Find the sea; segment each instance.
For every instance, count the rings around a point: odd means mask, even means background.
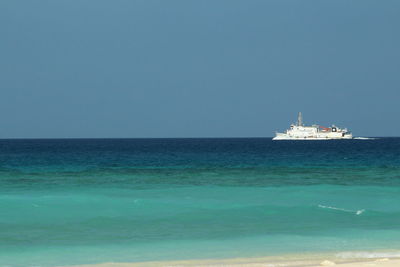
[[[395,256],[400,256],[400,138],[377,138],[352,140],[300,141],[273,141],[269,138],[231,138],[171,139],[30,139],[0,140],[0,266],[54,266],[111,262],[133,262],[196,259],[216,259],[242,257],[259,257],[297,253],[340,253],[351,257],[352,253],[369,257],[375,253],[389,251]]]

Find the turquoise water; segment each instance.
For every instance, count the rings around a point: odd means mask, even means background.
[[[114,261],[123,262],[158,260],[265,256],[283,253],[400,249],[400,138],[382,138],[374,140],[310,141],[288,141],[274,142],[268,139],[112,139],[54,140],[0,140],[0,266],[50,266]]]

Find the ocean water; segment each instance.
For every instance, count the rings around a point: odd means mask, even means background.
[[[256,257],[289,253],[314,252],[328,252],[400,250],[400,138],[381,138],[373,140],[309,141],[273,141],[268,138],[247,139],[99,139],[45,140],[0,140],[0,266],[51,266],[106,262],[129,262],[163,260],[244,257]]]

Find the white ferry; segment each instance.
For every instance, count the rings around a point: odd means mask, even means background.
[[[292,124],[289,129],[282,133],[276,132],[276,136],[272,140],[319,140],[342,139],[353,139],[352,133],[345,128],[342,129],[334,125],[330,127],[324,127],[319,125],[305,126],[303,123],[302,114],[303,113],[299,112],[297,124]]]

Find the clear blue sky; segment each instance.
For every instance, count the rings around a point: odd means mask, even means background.
[[[91,137],[252,137],[273,136],[275,130],[284,130],[295,120],[298,111],[303,111],[305,123],[335,124],[350,127],[356,136],[400,136],[400,0],[332,0],[328,1],[242,0],[158,0],[48,0],[28,1],[2,0],[0,6],[0,138]]]

